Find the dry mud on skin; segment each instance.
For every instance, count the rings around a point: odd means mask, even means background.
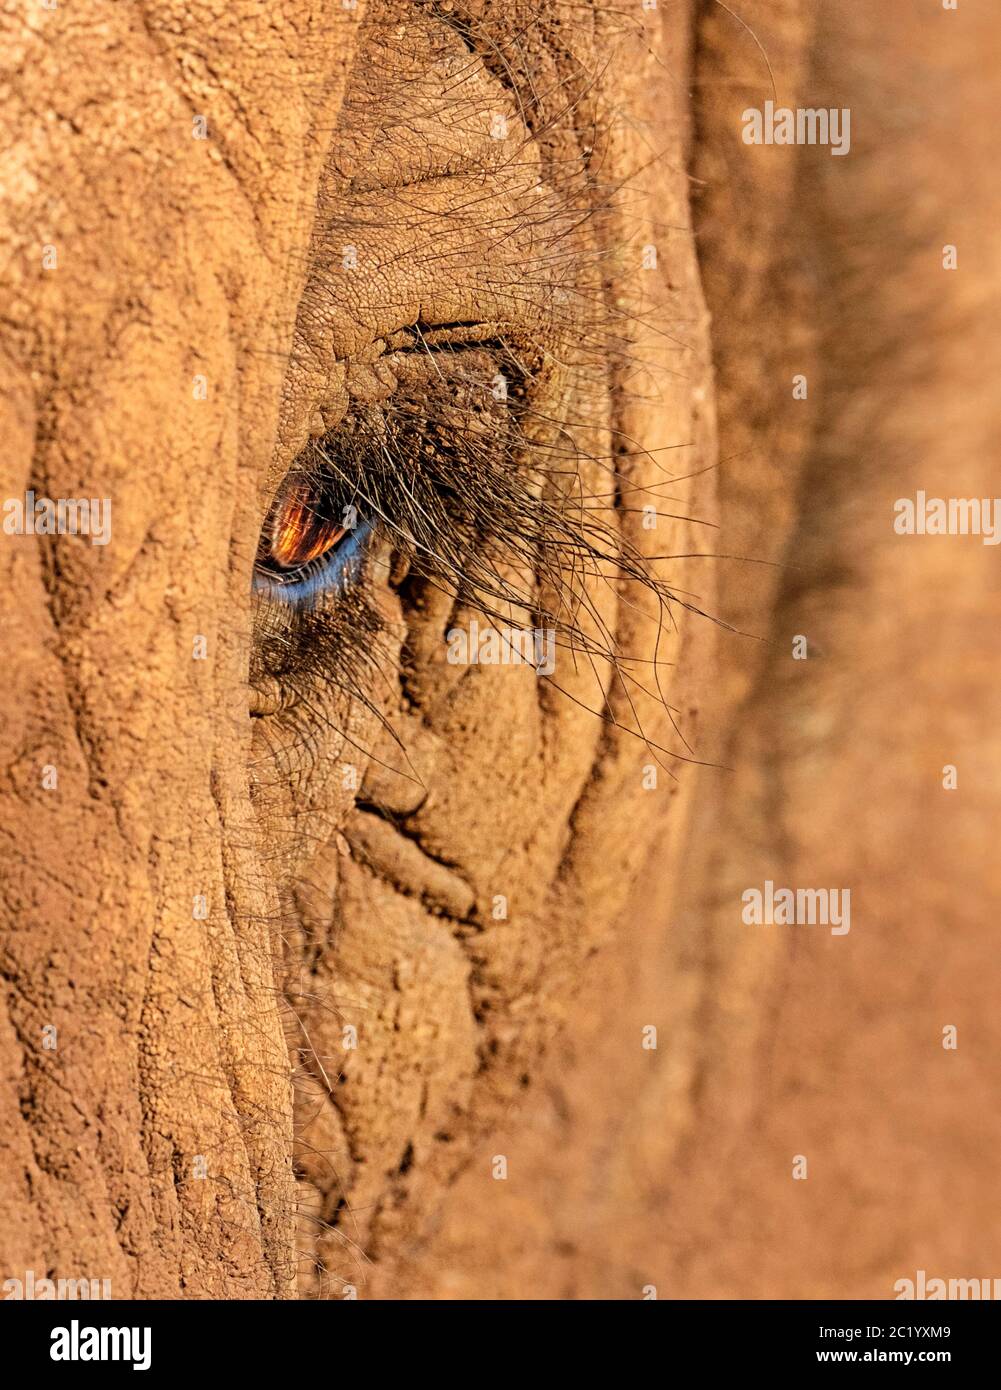
[[[991,411],[980,387],[995,358],[997,192],[980,178],[998,81],[983,66],[1001,19],[971,2],[960,22],[893,0],[875,17],[843,0],[668,5],[632,16],[600,6],[293,3],[282,11],[83,4],[19,20],[5,45],[8,176],[3,216],[3,497],[110,498],[110,541],[4,535],[3,862],[0,1040],[0,1270],[110,1279],[118,1297],[581,1298],[886,1296],[913,1269],[989,1270],[997,1250],[982,1215],[998,1121],[986,1099],[998,1032],[981,895],[997,877],[987,836],[998,754],[991,662],[998,602],[991,547],[952,537],[933,549],[892,535],[892,500],[917,491],[991,496]],[[304,518],[355,504],[373,538],[319,600],[293,607],[271,583]],[[852,885],[854,922],[845,938],[739,925],[741,891],[764,881]],[[786,104],[852,108],[852,151],[744,146],[740,112],[777,92]],[[512,660],[453,661],[456,631],[550,627],[557,632],[551,678]],[[961,245],[961,274],[941,270],[942,243]],[[938,107],[965,111],[961,150]],[[961,799],[942,791],[943,765],[960,766]],[[810,1182],[789,1181],[794,1154],[809,1154]],[[940,1046],[947,1024],[965,1040],[955,1055]]]

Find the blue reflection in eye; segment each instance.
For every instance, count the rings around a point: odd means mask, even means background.
[[[344,596],[360,579],[366,551],[373,529],[371,522],[359,521],[329,551],[299,567],[289,568],[259,560],[254,571],[253,592],[296,607],[310,607],[325,596]]]

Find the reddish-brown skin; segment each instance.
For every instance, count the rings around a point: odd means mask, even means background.
[[[998,1134],[988,1091],[997,1036],[981,885],[994,874],[985,826],[998,778],[990,661],[998,594],[991,547],[894,538],[888,508],[917,487],[990,496],[989,334],[999,275],[981,115],[999,95],[982,59],[1001,22],[973,3],[934,17],[894,0],[892,25],[843,0],[746,0],[739,12],[693,1],[622,13],[599,5],[330,3],[164,4],[82,4],[21,16],[3,51],[13,77],[3,109],[2,496],[111,497],[112,543],[0,535],[4,606],[0,1076],[0,1274],[110,1278],[116,1297],[491,1297],[892,1296],[893,1280],[921,1268],[988,1273],[998,1246],[982,1216]],[[318,680],[295,712],[275,683],[256,682],[251,580],[259,534],[285,472],[308,440],[392,399],[403,377],[391,343],[408,326],[501,321],[551,350],[538,384],[540,413],[580,451],[584,493],[607,492],[610,456],[621,475],[612,526],[658,578],[734,631],[678,604],[662,628],[649,594],[608,574],[586,581],[593,615],[635,663],[657,663],[670,707],[601,660],[560,668],[559,692],[518,667],[449,665],[444,632],[477,611],[446,592],[382,583],[381,677],[357,700]],[[852,885],[857,918],[843,940],[741,925],[740,891],[765,879]],[[739,113],[773,94],[764,53],[783,102],[853,107],[852,154],[743,146]],[[936,64],[970,138],[959,152],[926,89]],[[482,35],[520,44],[522,68],[501,65]],[[490,127],[499,115],[521,154],[511,162]],[[940,269],[945,242],[960,244],[960,272]],[[811,659],[791,660],[794,635],[808,635]],[[808,401],[792,401],[794,373],[809,376]],[[959,765],[959,792],[941,789],[947,763]]]

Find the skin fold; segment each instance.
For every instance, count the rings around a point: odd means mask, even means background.
[[[963,742],[997,754],[981,715],[987,678],[953,629],[947,675],[933,668],[920,635],[926,559],[881,549],[878,507],[922,482],[907,460],[935,457],[980,346],[985,306],[943,298],[920,256],[957,236],[928,210],[901,236],[890,153],[918,80],[898,73],[884,110],[856,59],[879,40],[845,3],[717,4],[599,5],[324,3],[84,4],[17,14],[5,39],[2,374],[4,494],[111,499],[111,542],[4,535],[0,976],[0,1269],[112,1280],[114,1296],[152,1298],[633,1297],[753,1293],[758,1228],[738,1214],[733,1259],[711,1254],[725,1208],[763,1205],[787,1234],[766,1260],[766,1289],[788,1297],[806,1245],[831,1245],[851,1204],[893,1205],[877,1173],[898,1161],[889,1125],[857,1166],[836,1147],[823,1105],[798,1111],[788,1098],[826,1076],[848,1134],[873,1134],[875,1103],[852,1099],[867,1072],[888,1107],[912,1105],[920,1041],[865,1032],[892,975],[905,1033],[961,1020],[986,1055],[989,1000],[973,986],[982,936],[973,913],[939,995],[921,992],[938,940],[930,912],[911,904],[917,947],[898,954],[895,875],[910,845],[953,844],[929,859],[929,894],[946,893],[963,834],[940,810],[907,818],[915,787],[888,710],[911,705],[903,729],[932,776]],[[868,838],[853,809],[872,749],[884,751],[872,815],[888,825],[868,913],[893,929],[831,958],[736,932],[722,902],[758,880],[857,882]],[[261,555],[290,480],[308,489],[326,467],[369,528],[339,592],[293,607],[259,584]],[[984,1142],[978,1131],[946,1140],[948,1099],[925,1076],[927,1165],[906,1170],[924,1215],[892,1249],[868,1244],[872,1284],[941,1255],[975,1269],[979,1159],[970,1159],[957,1233],[939,1243],[929,1171]],[[858,162],[739,146],[739,108],[772,92],[769,66],[786,102],[818,91],[871,116]],[[447,634],[470,626],[550,627],[557,632],[551,679],[515,663],[453,664]],[[799,1225],[787,1208],[787,1161],[810,1140],[839,1173]],[[995,617],[996,590],[978,554],[940,603],[943,628],[960,606],[973,630]],[[915,305],[957,348],[920,373],[898,346],[899,304]],[[797,683],[788,643],[803,631],[831,661]],[[850,1295],[849,1276],[806,1261],[810,1291]],[[983,42],[972,22],[953,48],[957,91]],[[930,181],[947,178],[945,149],[911,132]],[[886,220],[904,259],[899,292],[887,288]],[[902,52],[934,42],[899,4]],[[737,1162],[764,1109],[771,1127],[749,1170]],[[858,305],[877,283],[878,361]],[[829,998],[830,969],[856,1007],[847,1024]],[[787,380],[808,373],[810,401],[792,407]],[[979,457],[978,410],[968,408],[968,457]],[[965,213],[970,245],[982,246],[980,206]],[[662,1033],[654,1055],[637,1041],[650,1022]],[[972,1058],[960,1093],[978,1091]]]

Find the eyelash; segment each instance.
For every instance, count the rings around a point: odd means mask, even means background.
[[[311,442],[298,458],[287,486],[315,499],[319,517],[339,518],[347,501],[367,518],[326,553],[296,569],[259,563],[253,587],[262,600],[256,614],[251,679],[275,679],[310,708],[313,690],[333,685],[379,714],[370,694],[385,656],[383,614],[366,581],[375,540],[386,550],[386,581],[402,598],[404,612],[421,607],[425,586],[441,591],[499,623],[509,622],[512,608],[524,610],[535,627],[554,628],[576,664],[599,658],[618,667],[622,659],[588,586],[602,576],[646,589],[657,608],[651,616],[662,624],[677,595],[652,573],[643,554],[615,523],[615,512],[629,493],[628,476],[620,472],[620,456],[590,460],[587,484],[573,436],[547,412],[537,413],[533,399],[541,368],[532,361],[527,369],[516,353],[473,352],[435,354],[433,376],[421,356],[407,374],[405,353],[397,360],[398,386],[390,401],[349,412],[332,436]],[[500,370],[509,386],[502,399],[490,390]],[[619,678],[628,699],[637,679],[625,668]],[[610,478],[595,491],[594,469]]]
[[[281,493],[276,501],[274,519],[262,535],[262,549],[254,569],[252,593],[290,613],[314,610],[326,599],[343,600],[359,589],[376,532],[384,533],[397,544],[408,539],[404,516],[398,515],[400,498],[379,497],[381,490],[376,483],[374,496],[369,495],[365,484],[376,481],[367,477],[365,468],[349,479],[335,469],[302,465],[302,478],[313,480],[303,494],[313,499],[305,505],[317,515],[341,515],[341,501],[350,494],[353,505],[360,502],[375,520],[358,523],[327,552],[293,569],[277,563],[266,538],[281,526]],[[468,354],[486,355],[492,369],[485,380],[476,383],[480,390],[491,391],[495,382],[499,351],[503,346],[499,339],[483,340],[483,325],[459,323],[435,329],[417,330],[419,348],[408,338],[394,352],[396,362],[415,357],[426,370],[428,363],[439,357],[455,365]],[[446,354],[434,348],[443,333],[449,334]],[[448,530],[446,515],[438,514],[438,534]],[[463,373],[459,371],[455,385],[463,384]],[[443,382],[441,370],[435,366],[435,375]],[[287,494],[294,501],[294,487]],[[393,409],[389,406],[386,411],[392,419]]]

